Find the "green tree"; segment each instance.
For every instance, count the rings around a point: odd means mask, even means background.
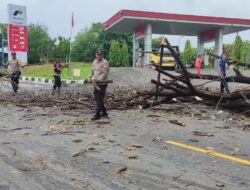
[[[123,43],[123,44],[120,51],[121,51],[121,59],[120,63],[121,61],[121,66],[127,67],[128,65],[129,67],[129,56],[128,47],[126,43]]]
[[[156,38],[152,39],[152,45],[153,49],[159,49],[159,48],[161,45],[162,38]]]
[[[226,52],[229,56],[229,58],[233,59],[233,52],[234,44],[224,44],[223,47],[223,52]]]
[[[102,26],[100,26],[101,28],[100,32],[97,39],[99,44],[100,44],[100,48],[103,49],[106,55],[109,55],[109,52],[112,39],[117,41],[121,44],[126,43],[128,47],[129,61],[129,65],[132,65],[132,59],[133,41],[133,36],[131,33],[113,32],[108,32],[103,30]],[[109,56],[107,56],[107,59],[109,59]]]
[[[110,65],[116,67],[121,65],[121,50],[119,42],[115,40],[112,40],[111,43],[109,53],[109,61]]]
[[[79,33],[75,38],[75,40],[73,44],[72,53],[72,59],[75,61],[81,61],[88,62],[92,61],[95,55],[95,51],[100,48],[101,48],[99,44],[96,42],[98,42],[97,39],[100,32],[100,28],[99,24],[91,24],[93,25],[89,28],[86,28],[83,32]]]
[[[28,50],[29,48],[28,56],[28,63],[31,64],[43,62],[45,60],[46,60],[49,49],[49,45],[51,40],[48,34],[47,30],[48,30],[46,26],[42,25],[38,25],[32,24],[28,26]]]
[[[250,45],[249,41],[243,41],[242,44],[240,51],[240,61],[244,63],[247,62],[249,62],[250,60]]]
[[[237,60],[240,60],[241,56],[241,51],[242,43],[243,43],[241,38],[237,33],[237,35],[234,42],[233,49],[233,58]]]
[[[8,46],[7,41],[7,25],[5,24],[0,23],[0,63],[2,60],[2,47],[6,47]],[[3,61],[6,62],[7,60],[7,56],[5,56]],[[4,40],[2,45],[2,42],[2,36]]]
[[[1,30],[0,35],[0,42],[1,44],[2,34],[3,32],[3,39],[6,40],[7,40],[7,24],[0,23],[0,32]],[[4,44],[5,48],[7,45],[5,42]],[[1,45],[0,47],[2,47]]]
[[[59,42],[55,49],[55,52],[56,54],[61,56],[62,61],[66,61],[65,62],[67,61],[69,57],[70,47],[70,40],[65,38],[61,36],[59,36],[58,39]]]
[[[195,55],[194,54],[194,50],[191,46],[191,44],[190,40],[187,40],[186,42],[184,51],[183,56],[184,61],[189,62],[187,61],[192,61],[193,60]]]
[[[95,23],[89,28],[87,28],[78,34],[75,38],[73,45],[72,55],[72,59],[76,61],[82,61],[89,62],[93,60],[95,53],[96,49],[101,49],[103,50],[105,54],[107,59],[111,59],[109,57],[109,52],[112,40],[116,40],[118,42],[122,44],[127,43],[129,51],[129,62],[132,63],[132,34],[129,34],[117,32],[110,32],[104,31],[103,27],[102,27],[101,23]]]

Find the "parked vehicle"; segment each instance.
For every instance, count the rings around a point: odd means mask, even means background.
[[[165,69],[170,69],[175,70],[177,66],[176,60],[175,59],[172,55],[170,51],[166,48],[164,48],[163,57],[162,68]],[[150,60],[153,65],[157,67],[158,65],[159,67],[160,61],[160,49],[158,50],[154,50],[153,53],[150,54]],[[179,54],[179,47],[177,46],[172,46],[172,48],[177,52],[175,53]]]
[[[195,64],[194,61],[190,61],[185,63],[186,68],[195,68]]]

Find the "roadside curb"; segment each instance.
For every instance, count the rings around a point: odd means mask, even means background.
[[[39,77],[35,77],[21,76],[20,79],[20,81],[24,82],[28,82],[36,84],[54,84],[54,79],[43,78]],[[62,84],[84,84],[84,80],[61,80]]]

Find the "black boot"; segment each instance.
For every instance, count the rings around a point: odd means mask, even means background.
[[[100,117],[108,118],[108,114],[107,113],[106,108],[107,107],[103,106],[101,112]]]
[[[108,118],[108,116],[107,112],[103,112],[99,115],[101,116],[99,117]]]
[[[98,109],[95,114],[91,119],[93,121],[101,119],[100,118],[100,111]]]
[[[90,119],[93,121],[101,119],[100,118],[100,116],[96,115],[95,115]]]

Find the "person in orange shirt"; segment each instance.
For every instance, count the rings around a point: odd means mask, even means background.
[[[198,75],[200,75],[201,66],[202,62],[201,56],[199,55],[198,55],[195,61],[195,67],[197,76]]]

